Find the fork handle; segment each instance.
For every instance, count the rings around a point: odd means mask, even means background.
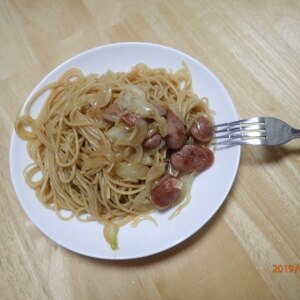
[[[292,128],[291,127],[291,132],[292,138],[300,138],[300,129]]]

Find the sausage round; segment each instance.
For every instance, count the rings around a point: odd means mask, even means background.
[[[200,117],[194,121],[190,129],[190,132],[191,134],[196,140],[206,142],[204,141],[208,141],[212,138],[214,130],[212,124],[206,117],[202,116]]]
[[[180,148],[181,148],[184,143],[185,139],[185,129],[184,125],[181,121],[171,110],[167,110],[166,118],[168,126],[168,133],[166,137],[166,142],[169,148],[176,150]]]
[[[197,172],[202,171],[208,168],[213,164],[214,160],[214,154],[209,148],[202,146],[190,145],[186,145],[179,150],[180,151],[174,152],[171,156],[171,163],[177,170],[190,173],[190,172],[197,171]]]
[[[181,182],[174,177],[169,175],[164,177],[161,180],[153,186],[151,192],[151,199],[153,204],[159,209],[165,209],[171,206],[172,206],[172,204],[176,202],[179,197],[181,189]]]
[[[129,125],[136,125],[138,121],[138,117],[133,113],[131,112],[129,112],[122,116],[123,121]],[[141,118],[140,120],[142,120]],[[145,123],[146,125],[146,122]]]
[[[112,103],[106,108],[103,116],[104,120],[111,124],[115,123],[115,122],[121,113],[122,112],[120,106],[116,103]]]
[[[105,110],[104,116],[103,116],[105,121],[106,121],[109,123],[115,123],[115,122],[120,115],[122,114],[122,110],[118,103],[113,102],[115,103],[110,104]],[[122,120],[129,125],[136,125],[138,118],[135,114],[131,112],[128,112],[122,116]]]
[[[150,137],[145,139],[143,143],[143,147],[146,149],[153,149],[159,146],[161,142],[162,139],[160,134],[158,133],[156,133]]]

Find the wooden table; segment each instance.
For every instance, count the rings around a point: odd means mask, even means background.
[[[220,78],[231,95],[240,117],[270,115],[287,121],[296,127],[300,126],[300,2],[295,0],[253,1],[240,0],[162,1],[99,1],[87,0],[49,1],[29,1],[0,1],[1,64],[0,73],[0,126],[1,132],[0,155],[0,269],[0,299],[223,299],[300,299],[300,140],[295,140],[286,145],[274,148],[256,147],[244,147],[237,179],[224,205],[207,225],[179,247],[155,256],[133,261],[104,261],[81,256],[58,246],[42,234],[30,221],[20,206],[12,186],[9,169],[9,145],[17,110],[37,83],[53,68],[70,57],[86,49],[114,42],[129,41],[147,41],[174,47],[191,55],[206,65]],[[289,273],[289,265],[298,266],[297,272]]]

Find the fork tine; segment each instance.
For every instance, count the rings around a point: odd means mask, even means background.
[[[264,137],[264,138],[266,137],[266,133],[263,131],[256,131],[252,132],[246,132],[234,133],[230,133],[214,137],[217,139],[221,139],[228,138],[232,139],[243,138],[247,138]]]
[[[257,138],[242,140],[244,139],[238,139],[234,140],[228,139],[224,141],[215,141],[211,144],[213,145],[218,146],[224,146],[226,147],[238,145],[244,145],[248,144],[255,145],[260,145],[264,144],[266,140],[264,136],[263,138]]]
[[[263,123],[254,123],[254,125],[251,123],[247,123],[249,124],[241,125],[228,126],[214,131],[216,135],[218,133],[228,132],[232,132],[249,130],[251,131],[255,130],[262,131],[260,130],[265,130],[265,124]],[[215,128],[220,126],[216,125]],[[243,124],[242,122],[241,124]]]
[[[214,128],[223,127],[230,127],[242,124],[256,123],[260,123],[264,124],[266,122],[259,117],[251,117],[253,118],[244,119],[231,122],[224,123],[215,125]]]
[[[214,126],[215,139],[213,143],[215,145],[224,145],[226,146],[246,144],[261,144],[266,138],[266,130],[265,121],[259,117],[252,117],[254,118],[245,119],[232,122],[228,123],[219,124]]]
[[[214,127],[216,130],[217,131],[229,128],[236,128],[234,127],[240,128],[240,126],[244,126],[245,127],[247,126],[256,124],[257,125],[265,125],[265,121],[263,120],[259,117],[254,117],[252,118],[244,119],[231,122],[224,123],[215,125]]]

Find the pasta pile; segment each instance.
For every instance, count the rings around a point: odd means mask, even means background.
[[[190,73],[186,65],[174,73],[163,69],[152,69],[143,64],[138,64],[128,72],[108,72],[102,75],[93,74],[85,75],[78,69],[71,69],[66,72],[56,81],[43,87],[28,103],[14,125],[19,137],[27,141],[28,152],[33,162],[24,171],[26,183],[36,191],[37,198],[46,206],[55,211],[59,218],[66,220],[75,217],[82,221],[97,221],[104,224],[104,236],[113,248],[117,248],[116,234],[120,226],[126,224],[135,218],[145,216],[155,209],[150,196],[152,185],[167,174],[171,174],[182,181],[183,185],[179,199],[176,204],[184,202],[195,173],[186,174],[174,169],[170,163],[169,150],[164,139],[168,133],[168,124],[161,110],[171,109],[182,122],[188,132],[194,120],[202,116],[212,118],[206,98],[201,99],[193,92]],[[43,96],[45,100],[42,108],[37,118],[31,117],[31,106]],[[162,137],[159,143],[154,149],[145,147],[144,141],[156,133]],[[113,107],[119,111],[112,111]],[[67,216],[64,211],[70,212]]]

